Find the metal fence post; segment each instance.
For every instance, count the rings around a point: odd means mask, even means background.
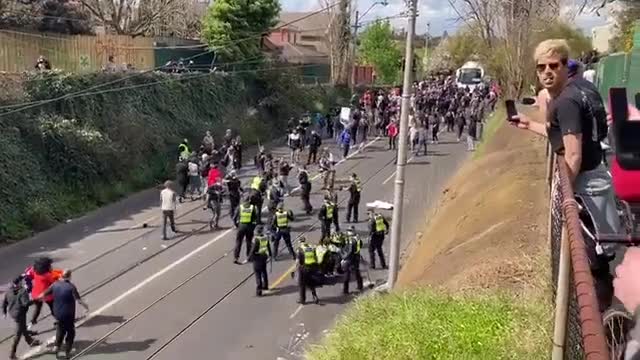
[[[561,241],[560,252],[559,267],[555,307],[554,326],[553,343],[552,360],[563,360],[566,335],[566,330],[568,310],[571,263],[566,226],[563,226]]]

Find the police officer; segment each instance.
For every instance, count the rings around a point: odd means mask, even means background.
[[[229,214],[235,226],[238,227],[238,215],[237,211],[240,203],[242,189],[240,180],[238,178],[235,169],[229,173],[229,174],[224,181],[227,187],[230,206]]]
[[[355,275],[358,291],[363,291],[363,281],[359,266],[360,266],[360,253],[362,246],[362,240],[356,235],[353,227],[347,231],[347,240],[342,255],[342,260],[341,264],[345,275],[345,279],[343,285],[343,294],[349,294],[349,284],[352,272]]]
[[[39,298],[42,298],[48,295],[53,295],[54,316],[57,321],[56,327],[55,350],[56,356],[60,352],[63,340],[65,344],[64,352],[67,359],[70,359],[70,353],[73,347],[75,336],[76,302],[83,306],[88,313],[89,308],[82,300],[76,287],[71,281],[71,271],[67,270],[63,272],[62,279],[56,282],[47,289]]]
[[[280,239],[284,239],[285,244],[294,261],[296,258],[291,241],[290,226],[289,222],[294,220],[293,211],[284,209],[284,205],[281,201],[278,205],[277,211],[275,213],[272,224],[272,228],[276,230],[275,235],[273,239],[274,253],[274,258],[277,258],[278,255]]]
[[[271,182],[271,185],[268,190],[267,197],[269,201],[268,206],[268,215],[267,224],[271,225],[273,221],[274,216],[278,206],[283,200],[283,193],[280,181],[274,178]]]
[[[335,203],[331,201],[331,195],[326,194],[324,199],[324,203],[320,209],[318,216],[321,223],[321,232],[322,234],[321,241],[330,235],[331,224],[333,223],[336,231],[339,231],[338,215],[338,211],[337,207]]]
[[[240,264],[239,259],[243,239],[246,239],[246,254],[248,259],[250,252],[250,248],[254,230],[258,219],[258,213],[255,205],[252,204],[248,196],[239,208],[239,226],[237,230],[235,247],[234,252],[234,264]]]
[[[263,202],[263,195],[266,190],[266,182],[263,176],[257,175],[252,179],[251,186],[251,204],[256,207],[257,219],[257,223],[260,224],[262,223],[261,217]]]
[[[263,295],[263,291],[268,291],[268,284],[267,261],[272,255],[272,251],[270,246],[268,237],[264,233],[264,228],[261,224],[256,227],[256,233],[254,238],[252,247],[250,252],[249,261],[252,261],[256,283],[256,295],[259,297]]]
[[[352,213],[353,213],[353,220],[356,224],[358,221],[358,210],[360,201],[361,189],[361,182],[357,175],[358,174],[353,173],[351,177],[351,183],[348,189],[350,196],[348,203],[347,209],[346,222],[348,223],[350,222]]]
[[[317,305],[319,302],[316,291],[316,279],[312,278],[316,274],[318,266],[315,249],[312,245],[307,243],[305,237],[300,237],[300,246],[298,250],[297,269],[298,267],[298,276],[299,296],[298,303],[302,304],[306,304],[306,291],[309,287],[314,301]]]
[[[369,210],[369,219],[370,237],[369,252],[370,264],[372,269],[376,268],[375,254],[378,254],[382,268],[387,269],[382,246],[386,234],[388,234],[389,228],[389,223],[382,215],[371,210]]]
[[[32,337],[33,333],[27,329],[27,314],[29,306],[32,302],[29,296],[29,291],[27,287],[23,285],[22,279],[27,277],[20,277],[11,282],[11,287],[6,293],[2,305],[2,313],[5,318],[9,314],[14,320],[16,325],[15,332],[10,352],[9,359],[17,359],[16,355],[17,347],[22,337],[24,337],[28,345],[32,346],[37,346],[41,343]]]
[[[184,161],[188,159],[191,154],[189,147],[188,139],[184,138],[182,142],[178,147],[179,155],[179,161]]]

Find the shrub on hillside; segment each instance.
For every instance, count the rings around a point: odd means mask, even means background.
[[[268,141],[281,134],[288,118],[304,111],[325,111],[338,100],[335,90],[319,87],[301,87],[297,78],[282,72],[267,72],[260,74],[180,74],[147,73],[134,75],[101,73],[82,75],[51,72],[26,74],[22,84],[26,96],[22,102],[35,102],[40,105],[0,116],[0,125],[4,130],[0,134],[0,191],[0,241],[20,238],[96,207],[110,202],[131,192],[147,188],[173,175],[178,143],[185,137],[194,145],[199,144],[205,131],[210,130],[220,138],[226,128],[231,128],[241,135],[245,144]]]

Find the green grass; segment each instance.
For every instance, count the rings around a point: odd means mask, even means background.
[[[506,109],[502,106],[497,106],[496,110],[493,114],[488,120],[483,130],[483,136],[482,140],[478,144],[474,153],[473,158],[475,159],[480,157],[484,154],[487,144],[500,127],[504,124],[506,117]]]
[[[336,326],[319,345],[313,345],[309,350],[306,358],[311,360],[368,359],[404,360],[429,359],[548,359],[548,332],[545,327],[548,322],[548,313],[543,303],[504,295],[451,296],[429,289],[421,289],[385,295],[374,295],[358,300],[339,320]]]

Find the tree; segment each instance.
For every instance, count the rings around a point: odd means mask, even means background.
[[[396,43],[393,39],[393,30],[389,21],[376,21],[366,28],[360,37],[359,54],[360,59],[365,63],[373,66],[376,70],[377,78],[386,84],[392,83],[396,80],[399,69],[398,65],[402,60],[402,56],[401,51],[397,48]]]
[[[98,23],[113,31],[118,34],[124,34],[134,36],[147,35],[154,25],[166,23],[171,19],[176,17],[189,3],[185,0],[79,0],[91,13]]]
[[[622,51],[627,52],[631,52],[633,45],[633,39],[635,27],[635,23],[640,19],[640,2],[632,2],[628,1],[621,9],[615,13],[616,23],[615,31],[616,31],[615,37],[610,42],[611,47],[614,52]]]
[[[218,54],[227,61],[232,61],[257,58],[261,56],[260,44],[261,40],[260,35],[266,35],[277,23],[281,7],[277,0],[217,0],[209,8],[202,25],[202,36],[211,48],[216,49]]]
[[[351,38],[350,19],[351,13],[349,9],[349,0],[340,0],[339,6],[334,6],[334,0],[319,0],[320,5],[324,8],[329,19],[329,25],[327,31],[327,39],[330,53],[331,69],[331,80],[333,85],[342,86],[347,86],[349,81],[351,58],[350,44]]]
[[[78,3],[67,0],[24,0],[16,1],[0,0],[0,28],[16,28],[24,30],[36,30],[44,32],[51,32],[69,34],[89,34],[93,33],[93,23],[89,13],[82,8]]]

